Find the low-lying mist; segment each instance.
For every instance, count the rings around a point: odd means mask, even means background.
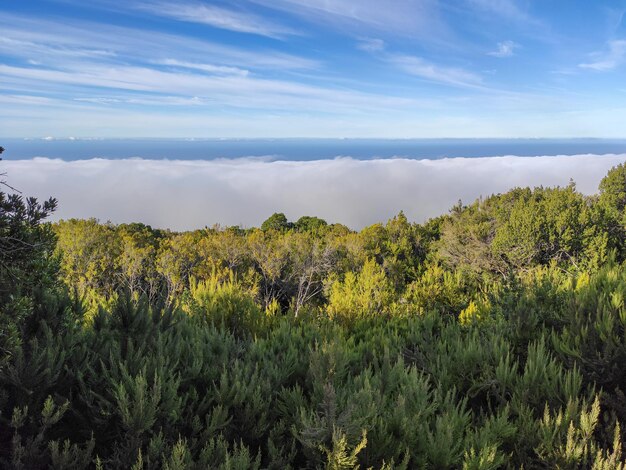
[[[349,158],[300,162],[247,159],[200,161],[181,161],[132,159],[118,160],[96,159],[70,162],[56,159],[39,158],[17,161],[3,161],[2,167],[10,184],[24,193],[42,198],[52,196],[59,200],[59,207],[52,220],[91,217],[116,223],[136,221],[157,227],[184,230],[219,224],[226,225],[257,226],[273,212],[284,212],[292,221],[303,215],[313,215],[357,229],[376,222],[384,222],[402,209],[410,220],[420,222],[447,212],[460,198],[464,203],[518,186],[563,186],[574,180],[579,190],[586,194],[595,194],[599,182],[609,169],[626,160],[626,155],[579,155],[571,156],[456,158],[432,160],[386,159],[364,161]]]

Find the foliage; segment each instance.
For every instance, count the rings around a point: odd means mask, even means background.
[[[599,187],[599,194],[600,204],[605,206],[615,214],[623,214],[624,210],[626,207],[626,167],[623,163],[611,169],[608,173],[601,181]]]
[[[292,224],[288,220],[284,213],[274,213],[267,219],[263,222],[261,226],[261,230],[265,231],[269,230],[284,231],[292,227]]]
[[[58,284],[58,260],[54,253],[55,243],[55,236],[50,224],[45,223],[45,219],[56,209],[57,201],[51,198],[41,203],[32,197],[25,197],[2,179],[0,184],[5,186],[9,192],[0,191],[0,369],[23,340],[22,331],[24,324],[32,320],[33,297],[38,290],[56,288]],[[5,150],[0,146],[0,155]],[[0,177],[5,176],[3,172]]]
[[[565,188],[522,188],[454,208],[449,214],[421,225],[410,223],[403,214],[356,232],[307,216],[292,224],[278,213],[261,229],[215,228],[183,233],[163,232],[141,224],[116,225],[89,220],[69,220],[54,224],[62,280],[67,289],[32,289],[31,277],[21,277],[16,286],[23,315],[5,326],[0,372],[0,468],[225,469],[564,468],[625,469],[623,424],[626,420],[626,268],[621,235],[624,208],[619,202],[622,168],[615,169],[604,179],[599,197],[584,197],[571,185]],[[47,271],[33,267],[31,276]],[[34,227],[45,232],[40,218]]]
[[[17,296],[29,294],[35,287],[44,285],[49,286],[55,283],[56,265],[53,255],[55,237],[49,224],[42,223],[56,208],[56,199],[50,199],[42,203],[31,197],[24,198],[21,194],[0,192],[0,304],[4,305]]]
[[[387,309],[393,304],[393,291],[384,271],[374,260],[367,260],[359,273],[347,272],[342,280],[333,277],[329,278],[329,289],[327,311],[330,318],[345,318],[349,319],[364,316],[378,315],[388,313]]]

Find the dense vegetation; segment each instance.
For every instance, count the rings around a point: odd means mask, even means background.
[[[379,468],[572,468],[623,469],[626,414],[626,230],[626,167],[618,166],[604,178],[598,196],[584,197],[571,185],[564,188],[517,189],[453,208],[450,213],[421,225],[410,223],[403,214],[357,232],[309,216],[292,223],[282,214],[274,214],[259,229],[213,228],[184,233],[156,230],[142,224],[115,225],[91,220],[69,220],[50,225],[42,221],[56,206],[0,192],[0,459],[4,468],[222,469]]]

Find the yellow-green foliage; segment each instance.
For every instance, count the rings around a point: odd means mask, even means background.
[[[466,328],[455,317],[431,311],[420,315],[355,315],[349,323],[322,316],[284,314],[276,305],[265,310],[249,289],[238,283],[235,274],[214,273],[209,280],[193,283],[179,310],[153,310],[146,304],[122,297],[108,310],[101,309],[86,323],[70,305],[51,301],[34,301],[41,327],[0,369],[2,416],[13,416],[9,437],[0,455],[16,468],[39,468],[55,465],[86,468],[99,458],[103,468],[503,468],[618,468],[623,465],[622,438],[617,422],[626,404],[621,387],[624,348],[623,305],[616,300],[626,283],[624,270],[616,266],[591,275],[585,284],[542,272],[523,284],[508,285],[489,301],[492,308],[502,309],[501,315],[486,318],[471,314],[473,328]],[[386,285],[381,268],[370,261],[367,276],[378,280],[368,286]],[[526,310],[528,299],[544,303],[540,309]]]
[[[478,322],[486,321],[489,317],[491,308],[489,301],[485,300],[476,302],[472,300],[465,309],[462,310],[459,315],[459,322],[463,325],[467,325],[474,324]]]
[[[347,272],[342,280],[334,276],[329,279],[329,287],[327,313],[330,318],[355,318],[380,314],[389,313],[393,303],[394,297],[392,286],[388,280],[384,271],[373,259],[368,259],[359,273]]]
[[[201,281],[191,279],[188,295],[184,299],[181,306],[184,311],[191,315],[199,316],[216,325],[239,331],[243,331],[254,334],[259,331],[264,323],[265,313],[255,301],[256,288],[247,288],[237,281],[236,276],[232,271],[228,272],[227,277],[215,270],[209,279]],[[266,311],[270,314],[275,313],[278,307],[275,303],[267,307]]]
[[[82,296],[88,289],[93,289],[102,295],[107,296],[113,292],[116,279],[114,275],[116,260],[121,248],[120,241],[115,235],[114,227],[107,224],[99,224],[95,219],[83,220],[71,220],[59,222],[54,228],[57,235],[57,250],[61,257],[61,271],[70,288],[77,289]]]
[[[453,209],[450,214],[421,225],[409,223],[402,212],[385,224],[376,224],[357,232],[307,216],[292,224],[281,213],[271,217],[262,229],[218,228],[175,234],[139,224],[115,225],[73,220],[56,224],[62,279],[69,289],[28,290],[28,295],[0,301],[0,389],[0,468],[216,469],[422,469],[590,468],[604,470],[625,468],[623,424],[626,420],[626,285],[623,172],[622,166],[604,182],[600,198],[586,198],[571,185],[565,188],[520,188]]]
[[[422,314],[426,312],[437,311],[443,313],[451,313],[460,311],[468,301],[468,281],[459,270],[451,271],[445,269],[439,264],[429,264],[419,278],[407,286],[404,296],[410,310]]]

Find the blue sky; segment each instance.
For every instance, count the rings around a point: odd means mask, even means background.
[[[626,137],[626,0],[247,0],[214,1],[188,0],[56,0],[3,0],[0,6],[0,137],[380,137],[385,138],[454,137]]]

